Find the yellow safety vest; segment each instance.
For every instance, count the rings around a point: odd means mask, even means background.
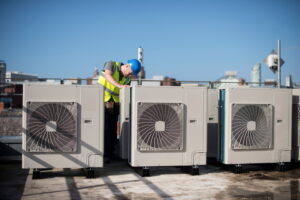
[[[119,94],[120,88],[117,87],[105,79],[105,73],[103,70],[99,77],[98,82],[100,84],[104,86],[104,102],[107,102],[112,98],[114,102],[118,103],[119,101]],[[114,80],[120,84],[124,85],[128,85],[130,83],[130,79],[123,76],[124,77],[120,80],[119,81],[120,73],[119,68],[121,63],[117,62],[114,62],[113,67],[113,72],[112,76]]]

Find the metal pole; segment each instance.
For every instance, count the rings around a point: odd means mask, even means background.
[[[141,69],[143,66],[143,48],[140,46],[138,49],[138,60],[139,60],[141,64]],[[141,70],[138,75],[138,85],[142,85],[142,70]]]
[[[278,40],[278,88],[282,87],[281,86],[281,40]]]
[[[141,73],[139,73],[138,78],[138,85],[142,85]]]

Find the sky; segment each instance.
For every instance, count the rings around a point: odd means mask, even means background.
[[[250,69],[257,63],[262,63],[262,80],[269,79],[277,79],[277,74],[273,74],[262,61],[273,49],[277,50],[277,40],[281,40],[281,55],[285,62],[282,68],[282,80],[284,84],[286,75],[291,74],[294,82],[300,82],[300,67],[298,58],[300,58],[300,0],[170,0],[16,0],[0,0],[0,60],[5,60],[7,67],[7,71],[19,71],[31,74],[35,74],[43,78],[72,78],[76,77],[85,78],[92,76],[95,67],[101,70],[105,62],[111,60],[125,62],[129,59],[137,58],[137,49],[141,46],[144,50],[144,64],[146,72],[146,78],[151,78],[155,75],[161,75],[175,78],[184,81],[214,81],[224,75],[225,71],[233,70],[238,72],[238,76],[251,82]]]

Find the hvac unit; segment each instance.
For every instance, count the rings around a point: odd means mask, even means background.
[[[193,166],[193,173],[197,173],[198,169],[198,165],[206,165],[207,133],[207,88],[193,87],[167,87],[169,86],[159,87],[136,86],[131,88],[131,127],[129,164],[134,167],[143,167],[143,175],[149,175],[149,167],[154,166]]]
[[[300,89],[293,89],[293,112],[292,125],[293,143],[293,159],[299,161],[300,159]]]
[[[88,168],[88,176],[92,176],[94,172],[93,167],[103,167],[103,142],[104,132],[103,97],[103,90],[102,86],[93,85],[89,86],[51,85],[29,84],[24,84],[23,109],[23,134],[22,138],[23,142],[22,146],[23,150],[22,161],[22,168],[34,168],[34,176],[39,176],[39,169],[46,168]]]
[[[290,162],[291,158],[291,107],[292,97],[290,89],[260,88],[232,88],[230,89],[220,90],[220,147],[219,158],[222,163],[227,164],[233,164],[237,167],[238,173],[241,168],[241,164],[260,163],[280,163],[280,167],[285,162]]]
[[[130,88],[128,87],[126,88],[122,88],[120,91],[120,128],[119,147],[119,157],[122,159],[128,159],[129,143],[130,123]]]
[[[219,90],[217,89],[208,89],[208,106],[207,110],[208,114],[207,133],[207,157],[210,158],[217,159],[218,151],[218,138],[219,118]]]

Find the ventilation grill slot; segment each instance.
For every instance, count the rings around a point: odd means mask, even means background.
[[[300,132],[300,104],[293,104],[293,123],[292,123],[293,125],[292,130],[293,128],[293,145],[295,146],[299,146],[300,144],[299,136]]]
[[[294,110],[296,110],[296,114],[297,118],[296,119],[298,127],[298,133],[300,133],[300,104],[295,105],[296,109]]]
[[[138,103],[138,108],[137,141],[138,151],[182,151],[184,147],[183,143],[184,139],[184,105],[180,103]]]
[[[26,123],[27,127],[26,134],[26,150],[29,152],[76,152],[77,148],[77,111],[78,107],[77,103],[71,102],[28,102],[26,111],[27,113],[27,119]]]
[[[232,104],[232,139],[231,143],[232,145],[232,149],[239,150],[250,150],[269,149],[273,149],[273,106],[268,104]]]

